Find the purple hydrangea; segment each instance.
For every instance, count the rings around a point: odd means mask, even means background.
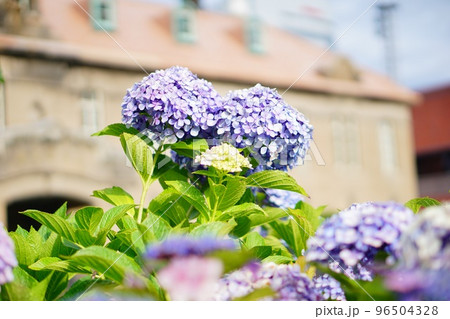
[[[4,229],[3,223],[0,223],[0,285],[10,282],[14,279],[13,274],[13,268],[17,266],[18,263],[14,251],[14,244],[12,240]]]
[[[324,275],[316,277],[313,280],[315,287],[322,295],[325,300],[346,301],[346,297],[344,292],[341,287],[339,282],[326,273]]]
[[[450,270],[450,203],[439,206],[435,206],[427,208],[417,215],[414,221],[403,234],[401,238],[396,252],[402,267],[410,269],[419,268],[439,270],[444,269]]]
[[[304,196],[300,194],[293,192],[283,190],[273,189],[264,190],[265,196],[264,203],[270,206],[280,207],[284,209],[291,208],[295,208],[296,204],[300,201],[304,200]]]
[[[449,284],[450,280],[450,273],[448,269],[442,270],[429,270],[417,269],[413,270],[401,269],[397,269],[385,275],[385,286],[399,295],[399,299],[406,301],[450,301],[450,288]]]
[[[199,237],[179,236],[173,236],[161,242],[153,243],[148,246],[144,254],[144,258],[149,259],[170,259],[175,257],[198,256],[203,256],[209,253],[220,250],[233,250],[237,248],[234,240],[222,239],[210,236]]]
[[[340,272],[344,269],[346,274],[353,278],[363,280],[371,280],[369,269],[373,263],[375,255],[382,250],[391,254],[402,233],[413,220],[413,213],[402,205],[392,202],[386,203],[371,203],[355,204],[326,220],[318,229],[315,235],[308,240],[308,249],[306,253],[307,260],[328,263],[333,270]]]
[[[269,287],[274,291],[276,297],[270,297],[264,299],[268,300],[297,301],[312,301],[323,300],[321,293],[316,290],[314,284],[306,274],[301,273],[298,265],[278,265],[274,263],[265,263],[261,264],[253,263],[227,275],[219,281],[215,297],[216,300],[231,300],[237,298],[243,297],[257,289]]]
[[[177,66],[164,70],[160,70],[152,73],[128,90],[123,100],[122,107],[123,123],[133,127],[147,135],[156,143],[162,142],[169,143],[174,143],[181,139],[196,138],[209,138],[218,120],[218,113],[222,108],[222,98],[214,89],[211,83],[203,79],[200,79],[186,68]]]
[[[286,170],[297,165],[305,156],[312,138],[313,128],[302,114],[285,102],[276,90],[257,85],[249,89],[231,91],[225,99],[224,111],[221,113],[216,132],[217,136],[226,139],[238,148],[249,147],[253,152],[252,156],[256,158],[265,168]]]

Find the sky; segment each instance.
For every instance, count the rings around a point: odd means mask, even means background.
[[[395,12],[394,31],[397,66],[397,81],[413,89],[422,90],[445,85],[450,83],[450,0],[396,0],[398,7]],[[385,73],[384,53],[383,43],[377,34],[375,24],[377,8],[373,7],[337,41],[335,50],[351,57],[354,62]],[[334,21],[333,33],[335,38],[342,34],[356,18],[372,4],[375,0],[330,0],[330,13]]]
[[[398,5],[394,15],[395,19],[393,28],[395,41],[396,71],[396,79],[399,83],[416,90],[425,90],[450,84],[450,0],[380,0],[355,22],[357,18],[373,4],[376,0],[326,0],[329,6],[329,15],[332,22],[332,37],[337,40],[332,50],[350,57],[354,63],[384,73],[386,73],[384,49],[382,40],[376,31],[377,4],[384,2],[394,2]],[[223,2],[228,0],[201,0],[203,6],[211,9],[223,7]],[[180,0],[146,0],[174,4]],[[305,2],[305,0],[289,0],[295,3]],[[247,0],[257,5],[259,0]],[[312,4],[317,0],[310,0]]]

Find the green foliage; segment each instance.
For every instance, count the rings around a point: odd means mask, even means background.
[[[411,209],[415,214],[420,212],[419,211],[423,208],[424,208],[432,206],[439,206],[441,203],[438,201],[429,197],[424,197],[422,198],[418,198],[412,199],[405,203],[406,207]]]
[[[131,127],[129,129],[125,124],[119,123],[116,123],[109,125],[100,131],[93,134],[91,135],[94,136],[102,136],[106,135],[119,137],[120,136],[124,133],[126,133],[134,135],[138,135],[139,133],[137,130]]]
[[[255,173],[251,175],[246,178],[247,186],[257,187],[262,188],[268,188],[277,189],[295,192],[299,193],[305,196],[309,196],[308,195],[305,190],[288,174],[286,172],[274,170],[268,170]]]
[[[170,145],[171,149],[180,155],[186,157],[193,158],[197,155],[198,155],[202,152],[206,151],[209,147],[207,141],[203,139],[189,139],[191,140],[181,141],[174,144]]]

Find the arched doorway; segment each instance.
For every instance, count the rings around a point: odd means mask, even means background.
[[[8,204],[7,209],[7,227],[9,231],[15,231],[18,225],[24,229],[29,230],[31,226],[37,230],[41,224],[27,216],[18,213],[29,209],[33,209],[45,212],[51,213],[55,212],[58,208],[66,202],[69,210],[82,206],[90,205],[87,202],[73,198],[69,198],[61,196],[39,196],[37,197],[30,197],[14,201]]]

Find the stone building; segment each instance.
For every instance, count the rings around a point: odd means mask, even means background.
[[[92,190],[117,185],[129,190],[135,197],[139,196],[139,182],[121,152],[118,141],[112,137],[92,138],[90,134],[108,124],[121,121],[120,104],[126,89],[151,71],[176,65],[188,66],[194,73],[211,81],[220,92],[252,86],[257,83],[277,88],[286,100],[306,115],[314,126],[314,143],[306,162],[292,173],[310,194],[313,205],[328,204],[330,209],[343,208],[355,201],[376,200],[396,200],[402,202],[416,195],[416,182],[410,108],[419,100],[416,94],[371,71],[357,67],[344,57],[328,52],[303,39],[262,23],[253,17],[240,17],[203,11],[189,5],[173,8],[158,4],[135,0],[0,0],[0,68],[3,80],[0,87],[0,219],[12,228],[18,223],[27,224],[16,212],[28,207],[51,211],[65,200],[73,207],[85,204],[99,204],[90,195]],[[156,185],[149,196],[155,195],[158,190]]]

